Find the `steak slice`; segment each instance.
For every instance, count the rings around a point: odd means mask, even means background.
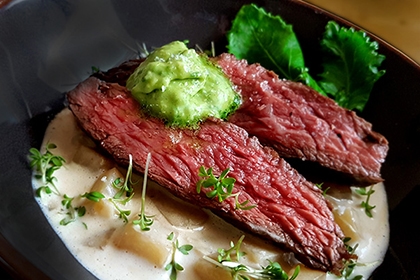
[[[223,54],[215,59],[243,97],[243,104],[228,120],[245,129],[250,135],[257,136],[262,144],[274,147],[281,156],[287,158],[298,158],[304,161],[316,162],[323,166],[347,175],[351,182],[364,186],[384,181],[381,177],[380,170],[388,151],[388,143],[384,136],[373,131],[371,124],[359,117],[354,112],[340,107],[331,99],[320,94],[308,87],[298,83],[279,79],[277,75],[256,64],[248,65],[245,60],[237,60],[233,55]],[[128,61],[106,72],[99,72],[94,75],[107,82],[117,82],[124,86],[127,79],[143,59]],[[310,169],[311,173],[319,173],[319,169],[312,165],[305,166],[294,160],[293,164],[303,169]],[[327,173],[330,179],[337,178],[337,174]]]
[[[381,165],[385,160],[388,149],[388,143],[384,136],[372,131],[371,124],[357,116],[355,112],[340,107],[331,99],[300,83],[293,82],[279,79],[277,75],[257,64],[248,64],[246,60],[239,60],[229,54],[223,54],[216,58],[217,62],[236,87],[237,91],[242,95],[243,103],[239,109],[230,117],[229,121],[243,128],[251,135],[257,136],[262,143],[274,147],[282,157],[293,158],[317,162],[326,167],[351,175],[360,185],[369,185],[383,181],[380,173]]]
[[[249,137],[245,130],[233,124],[216,119],[208,119],[196,130],[168,128],[159,120],[145,117],[140,110],[140,106],[132,97],[126,88],[116,83],[108,83],[91,76],[67,94],[69,106],[85,131],[89,134],[120,163],[127,165],[130,153],[133,158],[133,167],[140,172],[144,172],[147,153],[152,152],[152,158],[148,172],[150,178],[184,200],[208,209],[225,218],[237,226],[266,238],[293,252],[300,261],[312,268],[338,273],[343,266],[343,260],[355,257],[348,253],[342,240],[344,234],[335,222],[332,214],[319,188],[305,179],[287,163],[271,148],[263,147],[255,137]],[[250,210],[235,210],[235,198],[229,198],[221,203],[214,199],[208,199],[204,193],[197,193],[196,184],[199,179],[198,172],[200,166],[212,167],[216,175],[229,166],[231,172],[227,175],[236,179],[234,193],[239,192],[239,202],[248,200],[257,207]]]

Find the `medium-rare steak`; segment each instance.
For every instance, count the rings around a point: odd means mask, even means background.
[[[388,149],[388,142],[381,134],[372,131],[372,125],[359,117],[353,112],[340,107],[332,100],[299,83],[279,79],[277,75],[256,64],[248,65],[245,60],[237,60],[234,56],[227,54],[222,54],[215,59],[234,84],[242,96],[243,104],[228,120],[243,128],[251,135],[257,136],[261,143],[274,147],[282,157],[291,158],[299,158],[305,161],[317,162],[323,166],[343,173],[354,179],[360,185],[369,185],[383,181],[380,174],[381,166],[385,159]],[[106,72],[98,72],[95,76],[108,82],[117,82],[124,86],[127,79],[143,60],[130,60]],[[311,170],[315,170],[311,165]]]
[[[108,83],[92,77],[77,86],[74,90],[68,93],[69,106],[85,131],[89,134],[120,163],[128,164],[129,153],[133,156],[133,167],[140,172],[144,171],[147,153],[152,152],[152,159],[148,170],[150,178],[184,200],[209,209],[239,226],[262,236],[292,251],[300,261],[312,268],[338,273],[342,267],[343,261],[352,257],[345,248],[342,231],[335,222],[332,214],[319,188],[305,179],[287,163],[271,148],[263,147],[255,137],[249,137],[245,130],[231,123],[215,119],[206,120],[197,130],[169,128],[159,120],[145,117],[140,110],[140,106],[131,96],[130,92],[124,87],[116,83]],[[198,173],[200,166],[212,167],[216,176],[223,170],[229,167],[232,171],[227,175],[236,179],[234,193],[240,192],[239,203],[248,200],[257,207],[248,210],[235,210],[235,198],[230,198],[220,203],[215,199],[211,200],[203,193],[197,193],[196,184],[199,179]]]
[[[257,64],[248,64],[246,60],[237,60],[233,55],[223,54],[216,58],[217,62],[236,87],[243,99],[243,104],[229,119],[229,121],[243,128],[251,135],[257,136],[262,143],[274,147],[282,157],[300,158],[304,160],[315,161],[326,167],[352,175],[360,184],[367,185],[383,181],[380,174],[381,165],[384,161],[388,150],[388,142],[381,134],[372,131],[372,125],[359,117],[352,111],[340,107],[331,99],[302,84],[279,79],[277,75]]]

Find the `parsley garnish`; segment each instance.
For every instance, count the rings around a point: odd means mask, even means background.
[[[43,155],[37,148],[32,148],[29,150],[30,154],[29,156],[30,160],[30,167],[38,173],[34,175],[36,179],[40,179],[44,185],[40,187],[36,190],[36,195],[40,196],[43,191],[47,194],[56,193],[54,194],[61,195],[54,183],[56,181],[56,177],[53,176],[54,172],[60,168],[65,161],[63,157],[55,155],[50,151],[58,146],[52,143],[48,143],[45,148],[45,152]]]
[[[366,200],[361,202],[361,207],[363,207],[367,216],[371,218],[373,217],[372,212],[372,210],[377,206],[373,205],[370,205],[369,202],[370,199],[372,194],[376,191],[374,190],[373,189],[373,185],[371,186],[370,187],[368,191],[367,188],[355,188],[354,191],[358,194],[362,196],[366,196]]]
[[[184,270],[184,267],[175,260],[176,256],[176,252],[178,251],[184,255],[188,255],[189,253],[193,248],[193,246],[189,244],[184,245],[180,246],[177,238],[174,241],[174,234],[172,231],[167,238],[168,240],[172,241],[172,244],[173,248],[171,262],[166,265],[165,270],[170,271],[170,280],[176,280],[177,278],[177,273]]]
[[[206,170],[205,166],[200,166],[198,175],[203,179],[199,180],[196,185],[196,189],[197,193],[201,192],[202,188],[206,189],[210,189],[210,191],[206,192],[206,196],[211,199],[217,198],[219,202],[222,202],[228,198],[233,197],[235,198],[235,209],[245,210],[249,210],[257,206],[255,205],[249,205],[249,199],[241,203],[239,201],[239,192],[233,194],[234,183],[236,182],[236,179],[228,177],[226,177],[230,170],[229,168],[225,169],[217,178],[213,173],[213,168],[209,168]]]

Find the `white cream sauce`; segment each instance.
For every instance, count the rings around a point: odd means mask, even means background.
[[[230,274],[204,260],[203,256],[217,257],[217,248],[229,249],[231,240],[236,243],[240,236],[246,234],[240,250],[247,253],[242,262],[256,268],[268,265],[267,259],[279,262],[285,271],[292,273],[297,263],[292,254],[284,252],[274,246],[235,228],[212,214],[182,202],[170,195],[159,186],[149,181],[147,186],[146,215],[154,215],[154,222],[150,231],[144,232],[130,222],[140,214],[142,178],[138,175],[134,198],[126,205],[119,205],[120,209],[131,209],[128,223],[124,223],[119,217],[112,203],[105,199],[98,203],[91,202],[79,196],[94,189],[100,191],[111,198],[116,191],[109,185],[116,177],[125,177],[125,171],[116,169],[115,163],[93,150],[94,144],[78,127],[72,113],[65,108],[51,123],[46,131],[43,147],[49,142],[58,145],[52,152],[65,158],[66,162],[64,166],[53,174],[58,178],[56,185],[62,195],[44,195],[38,200],[40,205],[52,226],[74,256],[90,271],[100,279],[169,279],[169,272],[164,269],[171,260],[173,246],[167,237],[172,231],[180,245],[189,244],[195,246],[188,256],[176,251],[176,261],[184,266],[185,270],[178,273],[178,279],[231,279]],[[354,275],[364,274],[365,280],[382,261],[387,248],[389,235],[387,200],[383,184],[379,184],[374,186],[375,192],[371,198],[371,204],[377,206],[373,211],[373,218],[367,217],[360,205],[363,198],[349,191],[334,191],[334,197],[326,196],[333,204],[337,223],[341,226],[346,236],[352,237],[350,245],[359,244],[355,252],[359,257]],[[72,206],[85,206],[87,211],[83,217],[65,226],[59,224],[69,210],[63,209],[61,203],[64,194],[70,197],[75,197]],[[297,279],[338,279],[336,276],[308,269],[301,264],[301,271]],[[34,180],[34,188],[39,188],[39,182]]]

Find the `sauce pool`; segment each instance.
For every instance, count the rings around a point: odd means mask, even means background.
[[[169,279],[169,272],[165,268],[174,255],[176,261],[184,267],[184,271],[179,271],[177,279],[216,279],[220,280],[231,279],[230,272],[215,266],[202,257],[206,256],[217,260],[217,250],[221,248],[228,249],[231,241],[236,243],[242,235],[246,235],[240,249],[247,253],[240,261],[256,269],[269,264],[267,260],[275,261],[281,264],[282,268],[291,275],[298,264],[302,267],[297,279],[338,279],[337,276],[306,268],[295,259],[292,253],[285,252],[265,241],[239,230],[211,213],[182,202],[151,181],[147,182],[146,214],[153,217],[154,222],[149,231],[142,231],[131,222],[139,217],[141,203],[142,176],[136,175],[133,181],[138,182],[134,187],[135,194],[131,201],[125,205],[117,204],[120,208],[131,211],[127,223],[120,218],[110,198],[102,199],[99,204],[81,197],[82,194],[96,190],[112,197],[114,190],[110,183],[118,177],[125,178],[125,171],[103,155],[96,152],[94,144],[79,128],[70,110],[65,109],[48,125],[42,148],[49,142],[58,145],[52,152],[63,157],[67,163],[53,174],[57,179],[56,185],[61,195],[42,195],[38,200],[39,204],[51,225],[66,245],[68,249],[82,265],[100,279]],[[363,275],[365,280],[381,264],[388,246],[389,232],[387,200],[384,185],[376,184],[369,203],[375,206],[372,218],[367,217],[360,205],[364,198],[349,190],[328,192],[327,199],[331,203],[336,220],[346,236],[351,237],[350,246],[358,244],[355,252],[359,257],[353,275]],[[69,210],[63,208],[61,203],[64,194],[74,198],[72,204],[86,207],[86,214],[65,226],[59,224],[65,218]],[[190,244],[194,247],[187,256],[174,249],[173,243],[176,239],[180,245]],[[34,189],[38,188],[41,184],[34,179]],[[172,241],[167,238],[172,232],[175,236]]]

